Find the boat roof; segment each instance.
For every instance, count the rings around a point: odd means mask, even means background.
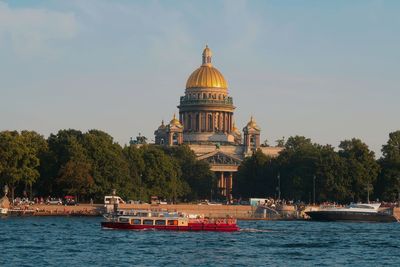
[[[382,203],[351,203],[349,206],[349,208],[356,208],[371,209],[378,210],[381,204]]]

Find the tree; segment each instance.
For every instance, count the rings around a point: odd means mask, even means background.
[[[333,147],[329,145],[323,146],[318,146],[319,159],[316,165],[316,175],[315,173],[316,181],[316,198],[317,202],[325,201],[346,203],[349,199],[350,189],[350,183],[346,176],[345,169],[345,160],[339,156],[337,152],[335,152]]]
[[[26,158],[25,159],[27,163],[25,167],[26,168],[23,176],[21,181],[25,183],[25,187],[24,191],[27,191],[27,187],[29,186],[30,192],[29,196],[32,198],[32,186],[37,180],[40,175],[39,171],[39,167],[41,163],[40,159],[44,153],[48,151],[47,143],[43,136],[33,131],[21,131],[20,137],[27,150]]]
[[[285,137],[282,137],[282,138],[275,141],[277,143],[277,147],[284,147],[285,145]]]
[[[96,130],[91,130],[83,135],[82,141],[82,145],[86,152],[88,160],[92,167],[92,173],[94,181],[94,188],[93,192],[95,197],[99,198],[110,193],[115,188],[121,197],[130,199],[133,195],[133,184],[130,178],[129,168],[121,147],[118,143],[114,142],[113,138],[108,134],[102,131]]]
[[[270,159],[259,149],[253,153],[252,156],[245,158],[240,166],[236,175],[237,179],[237,183],[235,187],[234,186],[235,190],[234,194],[239,197],[243,197],[247,198],[252,197],[265,197],[266,195],[267,184],[265,172],[265,165]]]
[[[174,158],[177,162],[179,167],[180,167],[181,179],[183,183],[183,190],[187,192],[183,197],[189,200],[193,200],[204,199],[209,198],[212,191],[216,192],[216,181],[214,173],[211,172],[209,164],[206,162],[197,160],[195,153],[186,145],[182,145],[180,146],[174,146],[170,147],[164,146],[162,148],[166,154]]]
[[[132,194],[132,198],[142,200],[147,200],[146,189],[142,177],[144,171],[145,165],[142,152],[144,152],[136,146],[131,144],[131,145],[123,147],[123,154],[128,165],[129,173],[130,181],[131,179],[133,189]]]
[[[394,201],[398,199],[400,194],[400,131],[396,131],[389,134],[389,139],[386,144],[382,146],[382,158],[378,162],[381,168],[376,185],[377,189],[376,196],[383,200],[390,201]]]
[[[61,130],[56,134],[52,134],[48,137],[47,142],[48,149],[40,155],[41,164],[39,170],[40,172],[40,176],[37,182],[38,193],[42,195],[60,195],[64,193],[63,187],[61,189],[61,184],[57,182],[57,179],[60,175],[60,171],[72,158],[80,158],[82,154],[86,155],[87,151],[82,147],[83,133],[80,131],[72,129]]]
[[[11,190],[12,197],[14,200],[15,190],[16,186],[21,182],[31,185],[36,180],[39,175],[37,168],[39,165],[38,152],[40,148],[38,144],[40,140],[40,136],[33,132],[28,132],[24,131],[21,135],[16,131],[4,131],[0,133],[0,178],[3,183],[8,185]]]
[[[91,166],[88,162],[74,160],[70,160],[62,167],[60,171],[60,175],[57,180],[60,185],[62,189],[65,193],[74,195],[78,201],[80,196],[86,196],[91,194],[94,183],[93,177],[91,175]]]
[[[176,201],[178,197],[184,196],[187,192],[187,187],[181,177],[181,173],[178,162],[174,158],[169,156],[161,149],[155,146],[149,146],[147,145],[140,148],[143,152],[143,158],[145,165],[142,176],[144,184],[146,185],[147,197],[156,196],[168,199],[169,200]]]
[[[23,170],[19,167],[23,165],[24,152],[25,154],[23,145],[20,140],[18,132],[14,131],[4,131],[0,133],[0,175],[1,183],[7,185],[11,190],[12,199],[14,199],[14,193],[16,185],[20,182],[23,176]]]
[[[363,199],[367,199],[373,191],[372,185],[375,183],[379,170],[379,166],[375,159],[374,152],[369,150],[368,146],[360,140],[354,138],[350,140],[345,140],[340,143],[339,148],[339,156],[345,159],[345,167],[346,177],[348,178],[351,185],[351,189],[350,193],[354,201],[360,201]]]
[[[313,180],[317,170],[317,165],[319,161],[319,155],[318,146],[312,143],[311,140],[302,136],[296,136],[292,137],[289,137],[285,145],[285,149],[280,154],[277,159],[281,182],[281,190],[283,198],[307,201],[311,201],[311,195],[313,191]]]

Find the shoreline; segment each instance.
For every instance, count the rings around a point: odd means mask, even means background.
[[[208,205],[186,204],[161,205],[141,204],[120,204],[118,208],[121,210],[129,210],[133,209],[140,210],[169,211],[203,215],[209,218],[223,218],[230,217],[242,220],[288,220],[300,219],[298,218],[262,218],[258,216],[255,216],[257,207],[246,205]],[[36,204],[28,206],[18,206],[9,209],[9,216],[55,216],[64,217],[68,216],[101,217],[106,211],[105,204],[80,204],[76,206],[50,205],[42,204]]]
[[[163,205],[139,204],[119,204],[119,210],[132,210],[130,209],[141,210],[170,211],[203,215],[209,218],[225,218],[229,217],[238,219],[239,220],[270,220],[291,221],[295,220],[302,221],[308,220],[302,216],[294,216],[293,210],[291,206],[287,206],[280,216],[262,216],[262,214],[256,212],[257,208],[258,207],[246,205],[208,205],[186,204]],[[91,217],[100,217],[105,213],[106,209],[104,204],[80,204],[76,206],[50,205],[38,204],[27,206],[19,206],[10,208],[8,216],[12,217],[17,216],[25,217],[26,216],[32,216],[47,217],[51,216],[64,217],[74,216]],[[398,220],[400,217],[400,208],[396,206],[393,210],[393,214]]]

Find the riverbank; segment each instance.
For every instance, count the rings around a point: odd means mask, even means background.
[[[119,209],[125,210],[136,209],[149,210],[147,209],[158,210],[172,211],[195,214],[202,214],[207,217],[214,218],[225,218],[227,216],[240,219],[251,219],[255,211],[255,207],[239,205],[202,205],[188,204],[166,205],[135,204],[120,204]],[[11,215],[22,216],[101,216],[105,211],[104,204],[82,204],[75,206],[52,205],[38,204],[33,205],[13,207]]]
[[[33,205],[12,207],[9,211],[10,216],[71,216],[101,216],[104,212],[104,205],[100,204],[82,204],[75,206],[52,205],[38,204]]]
[[[272,216],[267,212],[269,211],[252,206],[246,205],[206,205],[186,204],[164,205],[138,204],[120,204],[118,209],[126,210],[137,209],[144,210],[173,211],[192,214],[200,214],[210,218],[220,218],[231,217],[243,220],[270,220],[274,219],[283,220],[292,220],[305,219],[301,213],[296,213],[294,206],[286,206],[279,211],[279,216]],[[105,208],[104,204],[82,204],[75,206],[49,205],[38,204],[28,206],[20,206],[11,208],[10,216],[101,216],[105,212]],[[400,217],[400,208],[396,207],[393,210],[393,214],[399,221]],[[319,207],[313,207],[317,209]],[[312,207],[307,207],[308,209]]]

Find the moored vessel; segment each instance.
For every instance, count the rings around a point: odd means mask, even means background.
[[[237,220],[232,218],[208,219],[197,215],[174,212],[166,212],[148,211],[140,210],[142,211],[120,212],[120,215],[106,217],[106,220],[101,223],[102,228],[133,230],[141,230],[148,229],[181,231],[204,231],[227,232],[231,232],[238,231]]]
[[[379,203],[370,204],[364,203],[353,203],[345,207],[322,207],[321,209],[313,211],[307,211],[306,213],[312,220],[323,221],[350,221],[373,222],[397,222],[397,220],[393,213],[390,209],[379,210],[381,204]]]
[[[8,209],[6,208],[0,208],[0,216],[7,216],[8,214]]]

